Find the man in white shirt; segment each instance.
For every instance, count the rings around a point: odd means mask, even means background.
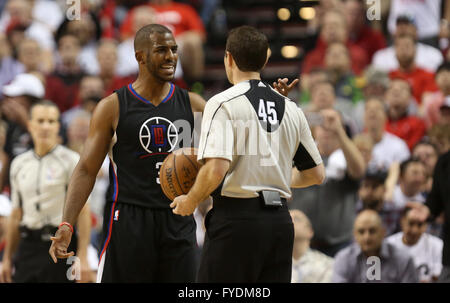
[[[387,171],[392,164],[396,162],[400,163],[410,157],[410,152],[406,143],[400,138],[385,131],[385,125],[387,117],[386,114],[383,101],[375,97],[372,97],[365,102],[364,124],[364,128],[375,143],[372,152],[372,158],[368,165],[370,169]]]
[[[408,159],[400,164],[400,175],[399,182],[396,186],[393,193],[393,204],[396,210],[400,210],[404,208],[407,202],[412,201],[424,203],[426,198],[422,194],[421,190],[422,190],[425,184],[426,180],[426,172],[424,164],[419,160],[412,159]]]
[[[331,278],[333,271],[334,259],[316,250],[310,249],[310,242],[314,233],[311,223],[306,215],[299,210],[293,208],[290,212],[294,226],[294,242],[292,266],[292,278],[291,283],[327,283],[331,282]]]
[[[427,70],[434,73],[438,67],[443,61],[442,53],[436,48],[419,42],[417,42],[416,49],[415,64],[419,67]],[[388,72],[395,70],[399,67],[399,64],[395,54],[395,50],[394,45],[380,50],[375,53],[372,60],[372,64],[376,69]],[[412,35],[416,40],[418,34],[416,25],[412,19],[403,16],[396,19],[396,29],[393,36],[400,36],[405,34]]]
[[[432,282],[436,281],[440,274],[442,269],[442,257],[443,241],[439,238],[425,232],[427,228],[427,223],[424,221],[417,218],[415,212],[410,212],[411,208],[406,207],[402,215],[401,222],[402,231],[387,238],[387,242],[401,249],[407,250],[412,255],[414,263],[419,275],[420,282]]]

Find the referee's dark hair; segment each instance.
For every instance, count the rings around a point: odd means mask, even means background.
[[[255,28],[250,26],[241,26],[231,30],[229,33],[226,44],[226,51],[230,52],[239,70],[246,72],[258,72],[262,70],[267,60],[269,44],[266,36],[261,32]]]

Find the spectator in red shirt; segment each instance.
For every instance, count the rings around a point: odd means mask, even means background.
[[[407,144],[410,150],[416,145],[425,134],[426,129],[424,121],[421,119],[408,113],[412,96],[411,93],[411,89],[407,81],[400,79],[393,79],[391,82],[385,96],[385,101],[387,106],[388,120],[386,124],[386,131],[387,131],[403,139]]]
[[[349,39],[351,43],[356,45],[365,50],[371,62],[372,57],[375,52],[386,47],[386,42],[382,33],[371,28],[367,23],[365,6],[361,0],[346,0],[345,2],[343,11],[345,15],[349,32]]]
[[[47,77],[46,82],[46,98],[51,100],[58,105],[59,109],[62,113],[78,104],[77,95],[78,97],[79,84],[81,79],[84,75],[84,73],[77,61],[80,51],[80,43],[77,37],[70,35],[63,35],[58,42],[58,47],[59,61],[56,66],[55,72]]]
[[[358,75],[362,72],[364,68],[369,62],[366,52],[358,46],[353,44],[348,41],[348,32],[345,18],[338,10],[330,10],[324,15],[322,27],[320,33],[320,35],[315,48],[307,54],[302,65],[302,73],[309,73],[314,67],[324,67],[324,61],[326,50],[328,45],[335,42],[343,43],[348,47],[352,64],[352,69],[355,74]]]
[[[157,23],[167,26],[173,33],[179,46],[179,50],[180,58],[186,80],[192,82],[199,79],[203,76],[204,66],[204,57],[203,44],[206,38],[206,34],[204,26],[197,12],[189,5],[175,2],[171,0],[150,0],[149,4],[157,13]],[[125,39],[132,35],[132,23],[133,15],[135,10],[133,8],[128,14],[121,27],[121,31],[122,39]]]
[[[423,100],[424,101],[423,105],[424,111],[425,121],[427,125],[427,130],[437,123],[439,123],[442,118],[442,113],[445,113],[445,109],[443,112],[441,107],[444,103],[446,96],[450,96],[450,62],[445,62],[439,66],[435,74],[435,80],[440,90]]]
[[[415,62],[416,48],[416,40],[410,35],[402,35],[395,38],[395,50],[397,59],[399,63],[399,68],[389,73],[390,79],[399,78],[408,81],[411,86],[413,95],[418,104],[421,104],[423,99],[426,95],[427,92],[434,92],[438,90],[437,86],[434,79],[434,74],[416,66]]]

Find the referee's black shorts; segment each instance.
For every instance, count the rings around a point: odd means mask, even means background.
[[[261,198],[247,199],[235,199],[222,196],[214,199],[213,207],[208,213],[205,219],[206,233],[202,257],[197,280],[202,283],[215,282],[233,283],[246,282],[269,283],[274,282],[289,283],[291,279],[294,232],[293,224],[284,198],[282,206],[277,208],[264,206]]]
[[[197,245],[196,240],[196,225],[193,216],[184,217],[174,214],[170,208],[164,209],[146,208],[134,205],[122,203],[117,203],[110,212],[111,216],[110,221],[105,222],[108,226],[108,231],[106,235],[101,253],[98,274],[98,282],[113,282],[117,283],[128,282],[178,282],[182,283],[189,282],[195,282]]]
[[[68,279],[72,276],[71,267],[75,260],[63,259],[59,259],[55,265],[49,254],[49,249],[51,245],[50,237],[55,234],[57,227],[47,227],[36,230],[31,230],[24,227],[19,228],[21,237],[17,251],[14,258],[14,274],[12,278],[14,283],[71,283],[76,281]],[[72,251],[76,252],[77,237],[75,233],[68,248],[68,252]]]

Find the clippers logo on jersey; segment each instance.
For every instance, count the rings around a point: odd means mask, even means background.
[[[152,117],[144,122],[141,127],[139,134],[139,138],[141,145],[147,153],[164,152],[171,152],[175,147],[178,140],[178,131],[174,124],[167,119],[160,117]]]

